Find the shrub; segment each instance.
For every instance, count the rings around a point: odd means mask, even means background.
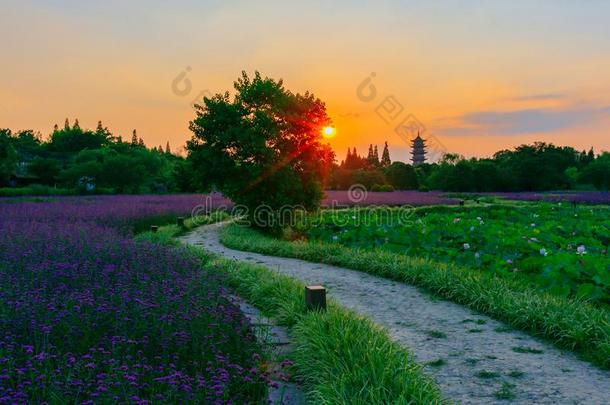
[[[376,184],[372,186],[371,191],[376,192],[390,192],[394,191],[394,187],[388,184],[384,184],[380,185],[378,184]]]

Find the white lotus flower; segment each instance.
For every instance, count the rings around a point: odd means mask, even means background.
[[[582,255],[586,254],[587,253],[586,248],[584,245],[579,245],[577,249],[577,254]]]
[[[540,254],[543,256],[547,256],[548,254],[547,250],[543,248],[540,249]]]
[[[465,243],[464,242],[463,247],[465,250],[469,250],[470,249],[470,245],[469,243]]]

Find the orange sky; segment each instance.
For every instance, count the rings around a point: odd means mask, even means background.
[[[241,70],[258,70],[265,75],[283,79],[291,91],[311,91],[325,101],[338,133],[330,142],[341,159],[350,145],[365,153],[369,143],[381,145],[387,140],[393,160],[408,160],[408,145],[394,129],[402,120],[413,117],[425,127],[424,137],[432,137],[435,152],[450,151],[469,156],[487,156],[500,149],[538,140],[571,145],[581,149],[610,150],[610,26],[605,19],[610,13],[609,2],[500,1],[448,1],[326,2],[232,1],[134,2],[18,1],[3,1],[0,25],[2,60],[0,67],[0,127],[36,130],[47,136],[55,123],[62,125],[65,118],[78,118],[82,126],[94,128],[100,118],[114,133],[129,137],[134,127],[149,146],[169,143],[177,150],[189,138],[188,123],[195,115],[189,104],[199,93],[229,91]],[[367,102],[357,88],[374,72],[375,97]],[[192,88],[181,95],[172,89],[172,81],[189,66],[185,76]]]

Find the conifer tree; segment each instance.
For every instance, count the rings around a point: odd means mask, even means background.
[[[376,166],[376,162],[375,157],[373,146],[374,145],[370,144],[369,147],[368,153],[366,159],[366,164],[371,167],[372,167]]]
[[[352,161],[351,149],[352,148],[348,147],[346,158],[344,162],[343,166],[347,168],[348,167],[349,167]]]
[[[132,133],[131,145],[134,146],[138,146],[138,139],[136,129],[134,129]]]
[[[169,141],[167,141],[165,151],[166,154],[171,154],[171,150],[170,146]]]
[[[66,118],[64,126],[64,130],[70,130],[70,126],[68,118]]]
[[[385,142],[380,163],[381,166],[384,167],[388,167],[391,165],[391,161],[387,142]]]
[[[377,150],[377,145],[375,145],[375,149],[373,151],[373,165],[375,166],[379,166],[379,153]]]

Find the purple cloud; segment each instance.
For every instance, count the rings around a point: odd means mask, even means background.
[[[485,133],[492,135],[517,135],[533,133],[548,133],[576,126],[589,121],[596,120],[600,114],[610,112],[610,107],[602,109],[578,108],[560,110],[540,108],[535,108],[512,111],[484,111],[468,113],[458,117],[459,125],[437,129],[441,133],[447,135],[471,135]]]

